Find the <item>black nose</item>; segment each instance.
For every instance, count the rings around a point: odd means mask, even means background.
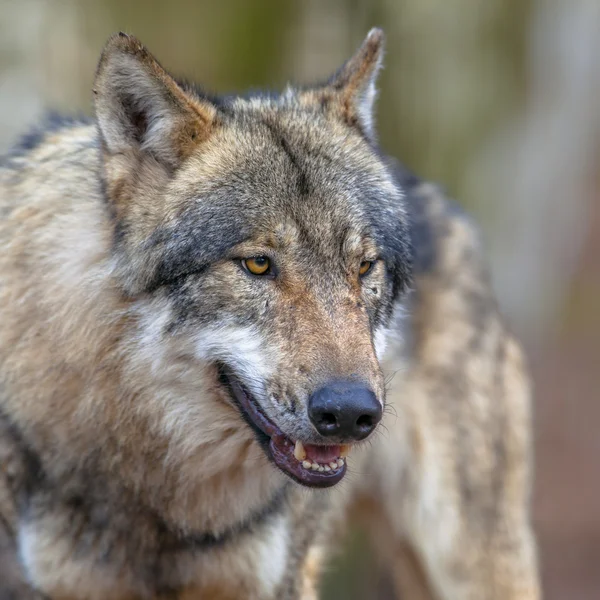
[[[363,384],[352,382],[334,382],[319,389],[309,398],[308,407],[309,416],[314,426],[321,435],[329,437],[335,437],[340,440],[355,441],[364,439],[372,432],[382,416],[382,406],[373,392]]]

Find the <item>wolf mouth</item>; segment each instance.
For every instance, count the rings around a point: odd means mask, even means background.
[[[294,442],[283,433],[263,412],[254,398],[227,366],[219,364],[219,377],[222,384],[226,387],[245,420],[254,431],[268,458],[284,473],[298,483],[307,487],[322,488],[330,487],[338,483],[344,477],[347,468],[346,460],[349,445],[324,445],[304,444],[299,440]]]

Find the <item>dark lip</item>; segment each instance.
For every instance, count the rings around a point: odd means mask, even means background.
[[[220,382],[229,392],[244,419],[254,432],[259,443],[268,457],[282,472],[301,485],[313,488],[326,488],[337,484],[344,477],[347,468],[346,461],[342,467],[334,471],[322,473],[317,471],[310,471],[304,468],[294,455],[294,443],[264,414],[257,402],[225,364],[218,364]]]

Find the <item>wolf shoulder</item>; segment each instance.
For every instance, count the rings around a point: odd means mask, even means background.
[[[99,141],[95,121],[87,117],[73,118],[53,114],[45,117],[18,140],[4,155],[0,155],[0,207],[4,207],[30,203],[36,198],[52,196],[57,188],[70,193],[80,189],[79,199],[83,200],[92,193],[88,189],[94,186],[96,194],[97,185],[100,181]]]
[[[443,187],[434,182],[418,178],[403,167],[394,164],[396,177],[406,197],[411,221],[411,242],[413,254],[414,279],[450,277],[459,268],[463,274],[469,272],[474,276],[484,278],[487,284],[488,278],[486,251],[482,242],[481,230],[471,215],[449,196]]]

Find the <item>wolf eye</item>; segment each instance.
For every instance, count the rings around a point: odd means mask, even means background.
[[[362,261],[359,268],[359,276],[362,277],[364,276],[370,271],[374,264],[374,261]]]
[[[258,276],[263,276],[269,274],[271,270],[271,266],[270,259],[265,256],[259,256],[255,257],[247,258],[241,261],[243,266],[250,274]]]

